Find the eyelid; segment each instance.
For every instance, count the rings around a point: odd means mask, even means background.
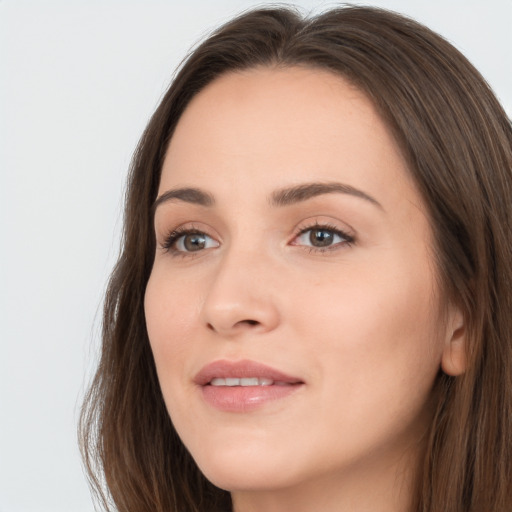
[[[197,256],[205,250],[207,250],[218,247],[220,244],[219,237],[215,234],[210,233],[212,230],[205,226],[200,226],[196,223],[190,222],[167,230],[161,237],[161,240],[158,245],[164,252],[169,253],[174,256],[187,256],[185,257]],[[215,247],[209,247],[196,251],[186,251],[180,250],[175,247],[177,241],[182,237],[189,234],[196,234],[203,235],[217,244]]]
[[[343,247],[351,246],[357,241],[353,229],[342,228],[328,220],[324,221],[316,218],[314,221],[305,221],[298,226],[289,245],[306,248],[312,252],[322,252],[339,249]],[[295,243],[298,238],[306,233],[315,229],[329,231],[341,237],[344,241],[323,247],[317,247],[313,245],[307,245]]]
[[[356,241],[354,230],[345,224],[346,227],[340,227],[340,223],[329,219],[324,220],[316,216],[314,219],[308,219],[303,221],[295,228],[294,233],[287,245],[301,247],[307,249],[311,252],[325,252],[352,246]],[[160,238],[159,246],[161,250],[174,256],[191,257],[198,256],[205,251],[219,247],[222,241],[215,231],[208,226],[201,223],[192,222],[188,222],[167,230]],[[312,245],[301,243],[297,243],[297,239],[306,233],[315,229],[329,231],[340,237],[342,240],[331,245],[321,246]],[[193,251],[181,250],[176,248],[176,242],[182,237],[189,234],[198,234],[203,235],[214,242],[215,246],[206,247]]]

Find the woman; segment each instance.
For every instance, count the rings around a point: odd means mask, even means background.
[[[346,7],[306,20],[290,9],[265,9],[246,13],[218,30],[189,56],[148,125],[134,159],[127,196],[123,250],[106,295],[102,360],[85,406],[81,426],[85,459],[97,490],[104,477],[109,495],[101,494],[106,506],[110,498],[119,511],[389,511],[504,512],[512,509],[512,269],[512,132],[510,121],[477,71],[447,41],[411,20],[376,8]]]

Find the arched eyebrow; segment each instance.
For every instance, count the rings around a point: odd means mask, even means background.
[[[154,213],[158,206],[166,202],[176,200],[208,207],[214,205],[215,203],[214,197],[210,194],[200,189],[191,187],[182,187],[184,188],[171,189],[161,194],[154,202],[152,208],[152,212]]]
[[[279,207],[295,204],[312,198],[321,195],[335,193],[339,193],[351,195],[365,200],[383,210],[382,206],[375,198],[356,188],[349,185],[335,182],[321,183],[312,182],[277,190],[270,195],[269,201],[272,206]],[[169,190],[160,195],[155,201],[152,207],[152,213],[154,213],[157,207],[163,203],[176,200],[207,207],[212,207],[216,203],[213,195],[198,188],[190,187],[183,187]]]
[[[364,192],[356,188],[346,184],[336,182],[320,183],[312,182],[314,183],[306,183],[291,187],[278,190],[273,193],[270,198],[270,204],[274,206],[286,206],[307,200],[320,195],[335,193],[339,193],[351,195],[369,202],[381,209],[384,210],[382,206],[376,199]]]

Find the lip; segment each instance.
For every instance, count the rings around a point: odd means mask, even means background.
[[[246,412],[260,408],[269,402],[285,398],[296,391],[304,385],[304,381],[298,377],[292,376],[269,366],[250,360],[233,361],[219,360],[205,365],[194,378],[194,383],[199,386],[205,402],[216,409],[226,412]],[[215,378],[249,378],[256,377],[260,379],[269,379],[274,382],[270,385],[244,386],[214,386],[209,383]]]

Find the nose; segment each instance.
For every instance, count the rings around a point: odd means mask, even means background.
[[[230,251],[219,264],[209,286],[203,306],[202,314],[204,323],[208,329],[224,337],[235,337],[245,333],[260,334],[274,330],[278,325],[280,320],[279,309],[277,305],[274,284],[275,265],[261,257],[261,253],[253,254],[246,252],[240,252]]]

